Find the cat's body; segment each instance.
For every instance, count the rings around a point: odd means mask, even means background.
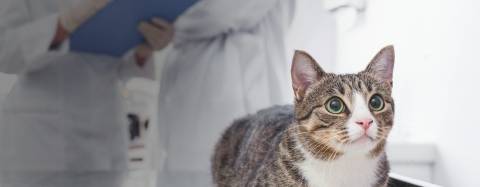
[[[304,151],[295,138],[295,127],[292,106],[276,106],[265,110],[260,111],[255,115],[248,116],[235,122],[224,134],[222,141],[218,144],[213,166],[215,181],[220,181],[217,186],[280,186],[310,186],[314,187],[331,186],[382,186],[386,183],[388,170],[388,163],[384,154],[372,160],[363,159],[354,155],[341,158],[335,163],[316,159]],[[249,151],[255,150],[255,154],[251,154]],[[352,180],[341,180],[349,177]],[[370,181],[376,181],[372,185]]]
[[[391,96],[391,70],[393,66],[393,48],[386,48],[376,56],[366,71],[356,74],[338,75],[326,73],[318,67],[311,57],[303,53],[296,53],[292,70],[292,77],[296,99],[295,106],[276,106],[259,112],[236,121],[226,130],[216,147],[212,167],[214,181],[217,186],[227,187],[262,186],[349,187],[376,187],[387,186],[389,168],[384,149],[388,133],[393,125],[393,115],[394,105]]]
[[[297,161],[302,161],[304,157],[295,149],[290,149],[295,152],[285,151],[287,147],[295,147],[294,141],[287,132],[293,121],[293,108],[285,106],[261,111],[257,114],[238,120],[225,132],[216,148],[216,153],[213,159],[214,180],[216,181],[218,186],[274,186],[275,183],[283,183],[287,186],[295,185],[298,180],[301,184],[303,180],[294,163]],[[254,154],[248,150],[255,150]]]

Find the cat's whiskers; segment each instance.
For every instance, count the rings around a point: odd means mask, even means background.
[[[340,138],[339,139],[340,143],[344,144],[347,143],[349,138],[348,133],[346,130],[341,130],[343,131],[339,131],[338,134]]]
[[[324,172],[325,176],[325,178],[329,178],[331,177],[327,175],[331,175],[331,172],[330,171],[332,167],[333,163],[332,161],[334,160],[338,153],[339,152],[335,151],[330,153],[329,152],[329,156],[327,160],[328,164],[326,168],[326,171],[328,172]],[[335,134],[336,135],[331,137],[334,137],[338,135],[338,134],[339,133]]]
[[[338,135],[338,133],[336,133],[336,134],[328,136],[325,136],[320,139],[319,140],[320,143],[317,143],[317,145],[313,150],[315,156],[317,156],[321,153],[327,150],[328,149],[334,149],[333,151],[329,151],[331,152],[338,153],[338,151],[333,148],[329,146],[329,143],[332,139],[337,137]],[[332,158],[328,158],[327,161],[331,159]],[[316,150],[319,148],[320,148],[320,150]],[[332,155],[328,155],[329,157]],[[324,157],[323,155],[322,157]]]
[[[291,126],[285,129],[286,133],[288,131],[295,131],[293,132],[299,131],[298,126],[296,123],[293,123]]]

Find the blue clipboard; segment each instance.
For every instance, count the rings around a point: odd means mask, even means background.
[[[125,54],[126,52],[144,41],[143,37],[138,30],[138,24],[142,21],[148,21],[155,17],[159,17],[172,22],[181,14],[199,0],[111,0],[113,1],[91,19],[77,29],[70,37],[70,49],[73,51],[107,55],[119,57]]]

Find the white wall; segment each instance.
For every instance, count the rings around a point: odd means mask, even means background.
[[[480,122],[478,118],[480,102],[480,55],[480,2],[473,0],[459,0],[455,1],[437,0],[370,0],[364,24],[352,30],[341,32],[339,36],[338,71],[357,71],[363,68],[373,55],[382,47],[387,44],[394,44],[397,57],[394,78],[394,94],[396,101],[396,125],[392,139],[396,141],[423,142],[433,142],[437,144],[439,152],[437,166],[434,179],[437,183],[447,186],[480,186],[480,181],[478,177],[480,173],[480,154],[479,143]]]

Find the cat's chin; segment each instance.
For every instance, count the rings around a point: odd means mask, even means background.
[[[351,141],[342,147],[344,152],[355,155],[363,155],[367,154],[374,148],[377,143],[374,139],[368,136],[361,136]]]
[[[372,142],[371,138],[366,136],[363,136],[353,141],[352,144],[366,144],[370,142]]]
[[[374,139],[367,135],[362,135],[364,136],[361,136],[351,142],[351,144],[364,144],[373,143]]]

